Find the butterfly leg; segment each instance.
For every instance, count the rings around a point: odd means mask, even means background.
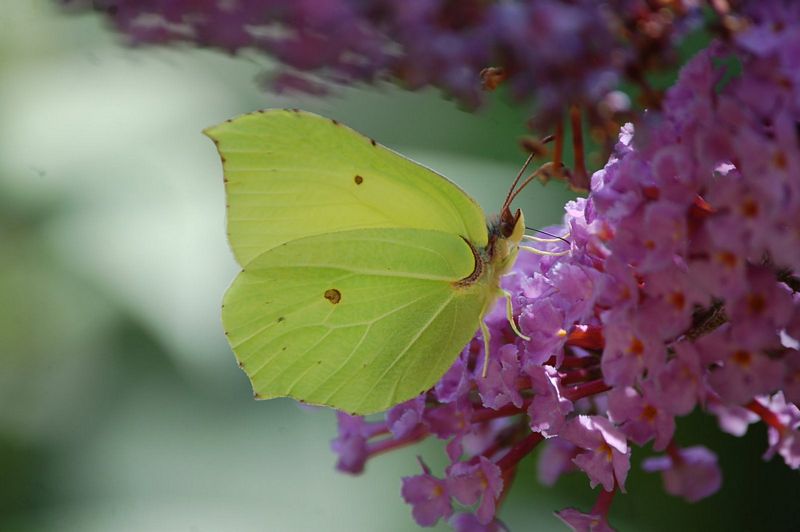
[[[515,334],[524,340],[528,342],[531,338],[521,333],[514,319],[513,314],[512,298],[511,293],[505,290],[502,290],[502,294],[506,301],[506,311],[507,319],[511,327]]]
[[[530,235],[523,235],[522,238],[525,241],[546,244],[562,242],[568,245],[571,245],[567,239],[571,233],[567,232],[564,236],[553,235],[544,231],[540,231],[543,233],[553,238],[543,238]],[[542,250],[531,246],[520,245],[519,249],[539,255],[550,256],[562,256],[567,254],[571,251],[569,249],[558,252]]]
[[[488,328],[485,322],[481,319],[480,323],[480,327],[482,334],[484,346],[484,362],[482,372],[482,378],[485,378],[487,375],[489,359],[490,346],[490,333]]]
[[[538,249],[533,247],[520,245],[519,249],[539,255],[546,256],[563,256],[568,254],[571,252],[568,250],[560,252],[552,252]]]

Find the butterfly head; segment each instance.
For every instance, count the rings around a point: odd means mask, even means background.
[[[513,212],[508,207],[504,207],[497,219],[493,220],[489,227],[489,260],[494,270],[501,274],[506,273],[512,266],[518,252],[519,246],[525,231],[524,217],[520,209]]]
[[[519,244],[524,233],[524,223],[521,209],[517,209],[513,214],[510,209],[506,205],[503,209],[500,214],[497,226],[498,237],[514,241]]]

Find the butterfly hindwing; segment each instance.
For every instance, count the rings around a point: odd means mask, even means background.
[[[250,261],[226,294],[222,317],[230,342],[258,397],[290,396],[313,404],[321,404],[360,414],[378,411],[413,397],[432,386],[450,366],[476,329],[484,299],[481,292],[455,284],[471,274],[475,265],[472,251],[460,237],[439,231],[408,229],[366,229],[324,234],[291,241],[265,252]]]

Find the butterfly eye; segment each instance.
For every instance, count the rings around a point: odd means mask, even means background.
[[[509,238],[513,233],[520,215],[520,210],[518,209],[513,215],[508,207],[505,207],[500,215],[499,227],[500,233],[503,238]]]

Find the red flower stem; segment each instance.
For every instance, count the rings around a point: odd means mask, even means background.
[[[599,360],[592,356],[585,356],[581,357],[575,356],[571,356],[566,355],[558,369],[567,368],[584,368],[597,366]]]
[[[762,404],[756,400],[753,400],[745,406],[746,408],[757,414],[761,418],[763,422],[779,431],[783,431],[786,427],[780,420],[777,415]]]
[[[390,431],[388,425],[386,421],[380,421],[370,425],[369,429],[365,435],[368,439],[376,437],[381,435],[388,434]]]
[[[592,514],[596,515],[607,516],[617,490],[608,491],[602,490],[601,491],[591,511]]]
[[[691,206],[690,205],[689,216],[691,220],[698,221],[702,221],[706,219],[716,212],[716,209],[710,204],[700,195],[696,195]]]
[[[605,392],[611,389],[602,379],[597,379],[599,380],[592,381],[572,387],[563,391],[563,396],[571,401],[575,401],[582,398]]]
[[[553,155],[553,165],[557,176],[563,176],[563,156],[564,134],[563,118],[557,121],[556,130],[554,135],[555,139]]]
[[[585,368],[583,369],[576,369],[565,372],[561,380],[561,384],[566,386],[578,383],[582,383],[598,376],[598,370],[591,368]]]
[[[584,147],[582,123],[582,114],[579,105],[571,105],[569,111],[572,134],[573,150],[573,154],[575,166],[574,170],[577,177],[577,181],[583,186],[588,189],[588,184],[587,173],[584,154]]]
[[[469,421],[473,423],[478,423],[519,414],[524,413],[532,401],[532,399],[526,399],[521,407],[517,407],[512,404],[507,405],[496,410],[489,408],[482,408],[474,412]]]
[[[371,457],[396,449],[404,447],[418,442],[424,439],[430,434],[428,430],[422,426],[418,426],[414,431],[404,437],[397,439],[390,437],[369,443],[368,455]]]
[[[502,471],[506,471],[516,466],[520,460],[529,454],[544,438],[540,433],[531,433],[522,440],[513,446],[496,464]]]
[[[675,443],[674,439],[671,440],[666,449],[666,453],[672,460],[673,466],[677,466],[683,463],[684,460],[680,453],[680,449]]]
[[[601,326],[583,326],[581,327],[575,327],[569,332],[566,345],[580,347],[587,349],[602,350],[605,344]]]

